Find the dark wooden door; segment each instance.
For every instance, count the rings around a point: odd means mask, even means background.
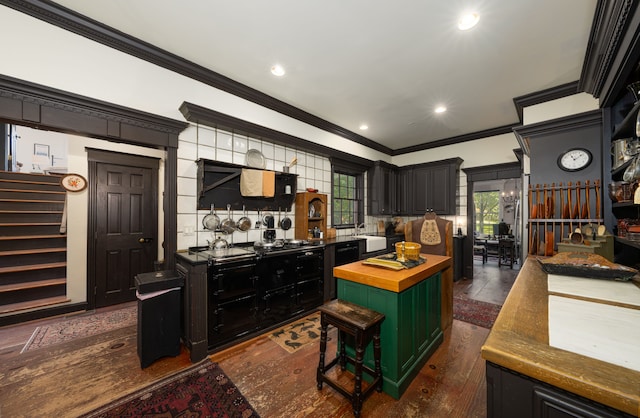
[[[95,168],[96,177],[95,192],[95,274],[95,306],[100,307],[135,300],[135,276],[139,273],[154,271],[154,262],[157,258],[157,223],[158,215],[157,168],[123,165],[98,162]]]

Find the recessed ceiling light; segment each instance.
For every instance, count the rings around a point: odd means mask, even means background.
[[[274,75],[279,77],[284,75],[285,74],[285,70],[281,65],[277,64],[271,67],[271,73]]]
[[[368,125],[364,124],[361,124],[359,128],[361,130],[366,130],[368,129]]]
[[[461,30],[468,30],[472,28],[478,23],[479,19],[479,14],[475,12],[470,12],[472,13],[466,13],[462,15],[458,21],[458,28]]]
[[[435,113],[442,113],[446,112],[447,108],[441,104],[434,109]]]

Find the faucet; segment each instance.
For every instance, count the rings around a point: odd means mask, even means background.
[[[365,227],[365,223],[361,223],[360,225],[354,224],[354,230],[355,228],[354,236],[360,234],[360,229],[364,229]]]

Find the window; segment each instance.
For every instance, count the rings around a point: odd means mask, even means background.
[[[499,224],[500,208],[500,196],[499,191],[482,191],[482,192],[473,192],[475,212],[475,226],[474,231],[480,234],[493,235],[498,233],[493,230],[497,230]]]
[[[363,204],[364,177],[363,173],[364,169],[357,167],[348,166],[344,163],[337,163],[332,160],[332,216],[331,223],[333,227],[340,228],[353,228],[356,223],[362,223],[364,220],[364,202]]]

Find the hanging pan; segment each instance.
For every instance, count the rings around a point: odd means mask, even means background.
[[[214,205],[212,202],[211,206],[210,213],[204,217],[202,222],[204,228],[213,231],[217,230],[220,224],[220,218],[216,215]]]
[[[291,218],[289,217],[288,216],[288,208],[286,208],[285,211],[285,217],[281,220],[280,224],[280,228],[285,231],[289,230],[291,228],[292,224]]]
[[[251,228],[252,224],[251,220],[247,217],[246,208],[245,210],[245,205],[243,205],[243,215],[238,221],[236,225],[238,230],[245,232],[249,230]]]
[[[235,223],[231,217],[231,209],[230,211],[231,205],[227,204],[228,215],[226,219],[222,221],[220,228],[225,234],[231,234],[235,231],[236,227]]]

